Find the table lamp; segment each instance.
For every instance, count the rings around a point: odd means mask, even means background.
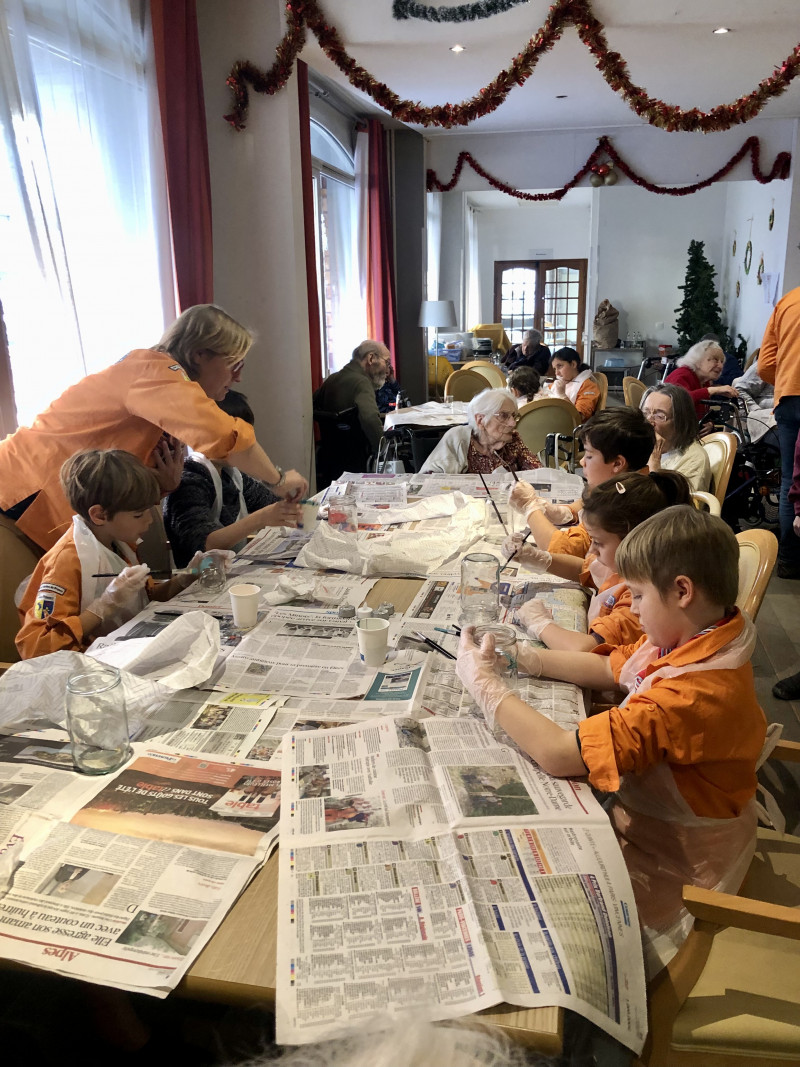
[[[440,327],[452,327],[458,325],[453,301],[448,300],[422,301],[418,325],[428,330],[432,326],[435,330],[435,391],[438,396],[438,362],[439,358],[438,331]]]

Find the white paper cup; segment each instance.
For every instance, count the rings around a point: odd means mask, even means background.
[[[388,637],[389,623],[387,619],[373,618],[357,619],[356,627],[360,656],[365,665],[372,667],[380,666],[385,662],[388,650]]]
[[[257,621],[259,602],[262,590],[256,584],[244,583],[232,586],[229,591],[231,600],[234,624],[237,628],[246,629],[253,627]]]
[[[304,531],[313,533],[316,527],[319,509],[319,505],[315,503],[311,504],[301,504],[301,520]]]

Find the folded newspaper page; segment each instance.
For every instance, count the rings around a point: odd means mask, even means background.
[[[5,848],[22,843],[20,861],[7,892],[0,897],[0,956],[89,981],[163,997],[177,985],[277,840],[281,776],[274,770],[192,758],[163,746],[134,745],[134,758],[116,774],[91,779],[73,772],[69,744],[33,737],[0,737],[0,826]]]
[[[293,732],[284,748],[278,919],[277,1042],[297,1045],[388,1018],[439,1019],[458,1017],[505,1002],[522,1007],[558,1006],[578,1012],[638,1053],[646,1033],[645,979],[636,907],[627,872],[611,826],[586,783],[551,778],[471,719],[384,718],[314,734]]]

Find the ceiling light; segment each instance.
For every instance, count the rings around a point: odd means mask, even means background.
[[[466,50],[465,47],[460,44],[456,44],[450,47],[450,51],[457,54],[462,52]]]
[[[567,98],[567,94],[557,94],[555,98],[558,99],[565,99]]]
[[[714,35],[722,35],[731,32],[730,28],[721,26],[713,30]]]

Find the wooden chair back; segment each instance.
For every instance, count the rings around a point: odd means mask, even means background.
[[[736,535],[740,550],[739,563],[739,588],[736,602],[737,606],[754,620],[759,612],[776,561],[778,550],[778,540],[774,534],[764,529],[755,529],[742,532]]]
[[[491,388],[502,388],[506,387],[507,379],[505,374],[500,367],[488,361],[476,360],[462,364],[461,370],[474,370],[481,374],[485,378]]]
[[[548,397],[530,402],[519,408],[519,420],[516,428],[527,448],[535,455],[544,451],[548,435],[555,434],[571,440],[574,430],[581,422],[581,415],[571,402],[562,398]]]
[[[607,405],[608,391],[608,378],[602,371],[593,371],[592,373],[600,388],[600,396],[594,412],[599,412],[605,409]]]
[[[794,963],[800,956],[800,837],[759,827],[754,857],[738,895],[685,885],[682,900],[696,923],[674,958],[648,985],[649,1035],[639,1060],[648,1067],[774,1067],[800,1063],[800,968]],[[780,740],[769,759],[800,763],[800,744]]]
[[[640,408],[643,397],[647,389],[646,384],[637,378],[630,376],[624,376],[622,382],[623,392],[626,405],[637,410]]]
[[[737,440],[732,433],[721,431],[712,433],[700,439],[703,446],[707,452],[712,474],[712,491],[722,506],[736,454]]]
[[[445,384],[445,395],[452,395],[456,401],[469,402],[475,395],[490,387],[487,379],[476,370],[470,370],[460,369],[450,374]]]
[[[0,514],[0,661],[15,661],[19,659],[14,640],[19,629],[19,613],[14,601],[16,591],[23,579],[32,574],[43,552],[39,547],[22,533],[14,522]]]
[[[429,396],[433,397],[437,397],[445,395],[444,388],[448,378],[453,370],[452,365],[446,357],[440,355],[438,357],[428,355],[428,386]]]
[[[694,504],[697,510],[705,511],[715,516],[721,516],[721,505],[714,494],[703,491],[693,491],[691,495]]]

